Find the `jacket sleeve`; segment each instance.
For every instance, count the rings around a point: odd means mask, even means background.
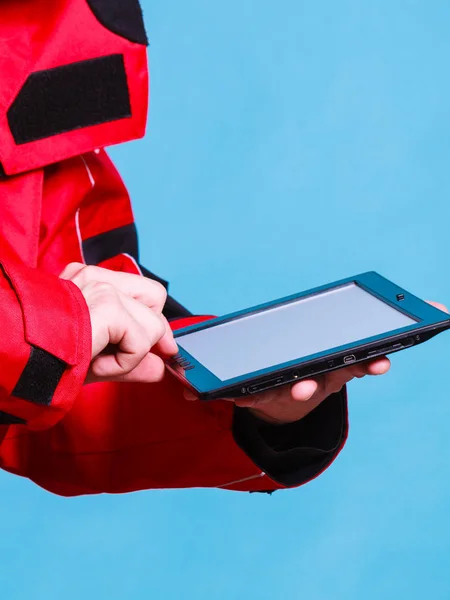
[[[272,425],[259,420],[247,410],[234,407],[233,434],[236,442],[273,480],[286,487],[298,486],[315,478],[328,468],[338,455],[344,444],[348,434],[347,403],[346,388],[339,393],[331,395],[313,411],[299,421],[284,425]]]
[[[1,326],[0,351],[1,358],[0,381],[0,423],[6,425],[16,423],[26,424],[30,429],[40,429],[52,426],[69,410],[76,396],[80,393],[89,364],[91,348],[89,316],[80,292],[76,286],[59,278],[25,266],[11,253],[4,246],[0,252],[0,304]]]

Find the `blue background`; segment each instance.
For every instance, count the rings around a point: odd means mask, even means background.
[[[373,268],[423,297],[450,302],[449,252],[450,134],[449,103],[450,6],[446,0],[390,2],[283,0],[279,2],[240,0],[216,3],[203,0],[151,2],[143,2],[151,45],[152,97],[147,139],[112,150],[132,195],[141,237],[143,263],[172,281],[172,292],[196,312],[224,313]],[[331,469],[307,487],[270,496],[209,490],[147,492],[125,496],[65,500],[49,495],[26,481],[0,474],[0,513],[1,593],[3,598],[115,598],[274,599],[289,597],[316,600],[450,598],[450,457],[448,372],[449,337],[444,334],[423,346],[394,356],[392,373],[383,377],[350,384],[351,437],[344,452]]]

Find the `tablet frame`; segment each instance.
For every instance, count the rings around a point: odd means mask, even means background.
[[[441,332],[450,328],[450,315],[432,306],[373,271],[364,273],[244,310],[209,320],[175,331],[174,335],[179,347],[179,354],[166,362],[167,368],[202,400],[243,397],[315,376],[380,356],[386,355],[422,343]],[[349,284],[355,284],[379,299],[413,319],[418,320],[414,324],[368,338],[266,368],[223,381],[216,376],[184,349],[180,337],[186,334],[206,329],[303,298],[316,295]]]

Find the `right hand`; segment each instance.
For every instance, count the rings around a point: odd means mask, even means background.
[[[86,301],[89,311],[92,330],[92,359],[86,383],[102,381],[156,382],[162,380],[164,373],[164,364],[161,358],[151,350],[167,356],[175,355],[178,350],[168,323],[162,313],[167,296],[165,288],[159,283],[138,275],[117,272],[94,266],[88,266],[78,263],[70,263],[59,276],[73,282],[81,291]]]

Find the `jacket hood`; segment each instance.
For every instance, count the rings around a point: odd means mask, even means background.
[[[92,150],[142,137],[145,132],[148,102],[147,39],[138,0],[24,0],[0,4],[0,171],[9,176],[42,167]]]

